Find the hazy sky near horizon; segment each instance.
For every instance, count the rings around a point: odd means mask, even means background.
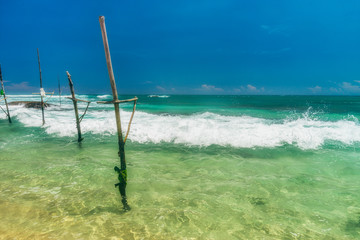
[[[65,71],[70,71],[77,93],[111,93],[98,17],[104,14],[106,24],[115,77],[120,94],[290,94],[360,94],[360,1],[356,0],[277,0],[273,1],[263,0],[246,1],[242,0],[209,0],[197,1],[191,0],[175,1],[171,0],[95,1],[36,1],[0,0],[0,60],[7,94],[39,91],[39,78],[36,48],[39,48],[44,88],[48,91],[57,90],[58,76],[63,87],[68,87]]]

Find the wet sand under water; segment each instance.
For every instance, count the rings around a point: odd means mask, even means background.
[[[282,149],[231,149],[224,147],[199,148],[182,146],[129,143],[127,149],[128,172],[129,178],[127,192],[132,211],[123,212],[118,191],[113,186],[117,181],[113,166],[118,163],[115,143],[85,140],[80,149],[75,142],[49,141],[44,140],[18,146],[12,142],[2,149],[0,177],[0,239],[263,239],[357,239],[360,235],[360,196],[358,184],[359,180],[360,163],[352,161],[357,153],[346,150],[300,151],[289,146]]]

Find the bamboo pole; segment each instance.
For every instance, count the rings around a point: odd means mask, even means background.
[[[66,73],[68,77],[70,90],[72,95],[72,99],[74,106],[75,115],[76,119],[76,123],[78,134],[78,142],[80,143],[83,139],[81,133],[80,121],[81,121],[79,117],[77,104],[77,100],[75,96],[75,92],[72,80],[71,81],[71,76],[67,70]]]
[[[97,101],[97,103],[102,104],[109,104],[122,103],[136,101],[139,99],[136,97],[135,97],[131,99],[122,100],[110,101]]]
[[[42,125],[46,124],[45,123],[44,110],[44,106],[43,95],[42,91],[44,91],[42,85],[42,77],[40,63],[39,53],[39,49],[37,47],[38,63],[39,67],[40,79],[40,92],[41,102],[42,116],[42,120],[43,124]]]
[[[103,42],[107,65],[113,97],[115,112],[116,121],[118,136],[118,144],[119,150],[118,154],[120,158],[120,169],[117,167],[114,168],[117,173],[119,174],[118,178],[120,182],[114,186],[119,186],[119,191],[121,195],[124,208],[126,211],[131,209],[127,202],[126,190],[127,180],[127,173],[125,155],[125,150],[124,146],[125,144],[123,139],[121,126],[118,95],[112,66],[110,53],[105,24],[105,17],[100,15],[99,19],[102,35]]]
[[[6,106],[8,119],[9,123],[12,123],[10,115],[7,101],[6,96],[5,90],[3,82],[1,67],[1,64],[0,66],[0,74],[1,86],[4,97],[5,104]]]

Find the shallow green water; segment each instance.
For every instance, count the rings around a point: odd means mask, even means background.
[[[346,119],[346,125],[327,125],[340,120],[328,120],[321,114],[321,120],[311,119],[304,124],[314,128],[311,136],[303,136],[304,126],[299,129],[298,120],[290,124],[295,140],[303,137],[310,143],[321,136],[324,141],[316,147],[285,143],[274,147],[261,146],[261,137],[266,138],[267,133],[257,138],[238,137],[250,141],[259,141],[248,147],[223,145],[212,143],[212,135],[205,136],[211,144],[200,144],[197,140],[200,136],[193,134],[187,143],[178,132],[188,130],[182,125],[173,125],[166,132],[174,137],[169,141],[164,137],[157,143],[157,136],[163,134],[155,131],[153,139],[146,135],[138,135],[137,128],[142,128],[141,123],[134,122],[132,138],[127,142],[128,182],[127,193],[131,211],[123,212],[119,194],[114,185],[118,179],[112,167],[118,165],[116,136],[110,130],[103,133],[96,133],[86,130],[86,123],[92,126],[90,122],[84,122],[85,139],[81,147],[75,142],[76,136],[72,131],[68,136],[63,136],[58,132],[49,132],[53,126],[49,123],[44,127],[29,125],[20,113],[15,113],[13,125],[9,125],[5,119],[0,119],[0,164],[0,239],[358,239],[360,235],[360,196],[359,185],[360,179],[359,142],[357,137],[347,133],[347,128],[355,136],[359,127],[356,121]],[[190,127],[192,123],[186,116],[195,117],[192,113],[165,116],[152,112],[152,118],[158,117],[164,128],[168,121],[183,121]],[[338,126],[347,139],[333,139],[322,137],[332,132],[321,132]],[[285,127],[287,122],[279,123],[281,117],[271,118],[270,126],[275,129]],[[212,125],[214,132],[217,126],[213,121],[214,115],[196,119]],[[140,114],[135,116],[146,120],[146,111],[139,106]],[[239,121],[235,125],[240,129],[245,129],[248,123]],[[147,126],[157,127],[157,122],[147,121]],[[221,120],[233,124],[232,115],[228,118]],[[259,119],[250,118],[260,128]],[[203,130],[199,133],[208,134],[200,125],[195,125]],[[149,140],[143,142],[139,141],[141,137]],[[324,114],[341,114],[328,111]],[[63,115],[56,115],[61,122]],[[294,108],[300,114],[301,108]]]

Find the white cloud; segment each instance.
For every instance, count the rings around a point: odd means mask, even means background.
[[[330,87],[329,90],[330,92],[340,94],[347,94],[352,93],[359,94],[360,92],[360,80],[352,80],[357,84],[354,84],[350,82],[343,82],[340,84],[338,84],[338,87]]]
[[[235,93],[258,93],[266,91],[264,87],[258,88],[257,87],[250,84],[248,84],[248,86],[247,84],[245,88],[245,86],[241,86],[237,88],[234,88],[233,91]]]
[[[36,87],[30,86],[28,82],[22,82],[18,84],[14,83],[4,88],[7,89],[21,91],[26,91],[38,89]]]
[[[222,88],[218,88],[213,85],[210,85],[204,84],[201,86],[201,90],[210,92],[217,91],[217,92],[224,91]]]
[[[161,91],[166,91],[166,89],[160,86],[158,86],[155,88]]]
[[[341,88],[345,91],[352,93],[360,93],[360,86],[351,84],[352,83],[347,82],[343,82],[341,86]]]
[[[236,94],[237,93],[245,92],[246,89],[242,86],[238,87],[240,88],[236,88],[233,90]]]
[[[318,86],[314,86],[316,87],[308,88],[308,89],[314,93],[318,93],[322,91],[322,87]]]
[[[330,90],[330,92],[338,93],[342,92],[342,89],[339,89],[337,88],[332,87],[328,90]]]
[[[252,92],[257,91],[257,88],[254,86],[249,84],[248,83],[247,88],[249,91],[254,91]]]
[[[174,88],[166,88],[158,85],[157,87],[156,85],[156,88],[157,92],[165,93],[174,92],[172,93],[176,92],[176,89]]]

